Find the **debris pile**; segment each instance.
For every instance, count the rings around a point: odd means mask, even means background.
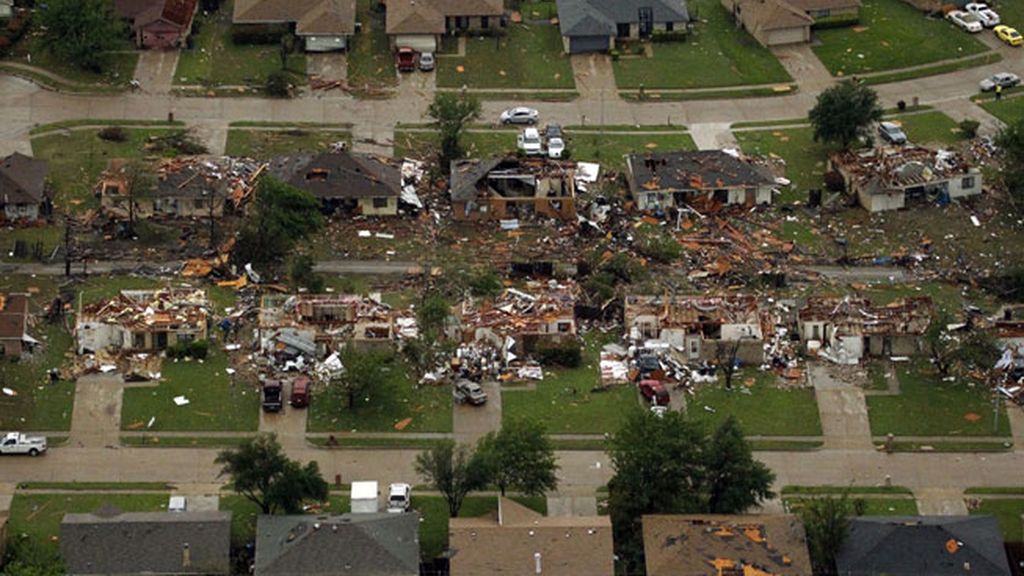
[[[161,350],[179,343],[186,343],[206,339],[208,327],[208,302],[205,290],[190,288],[165,288],[154,290],[124,290],[112,299],[81,307],[76,319],[75,333],[78,353],[82,354],[110,349],[128,351],[146,351]]]

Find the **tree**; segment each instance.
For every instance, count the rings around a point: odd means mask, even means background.
[[[265,91],[269,96],[277,98],[284,98],[290,96],[291,84],[288,76],[284,71],[276,70],[268,74],[265,84]]]
[[[713,514],[739,514],[756,505],[762,500],[773,498],[774,495],[770,489],[775,476],[767,466],[753,458],[751,448],[735,418],[730,416],[717,428],[710,441],[705,460],[705,477],[707,497],[707,512]]]
[[[9,536],[9,545],[6,556],[7,562],[2,573],[6,576],[64,576],[67,572],[64,563],[58,554],[25,534]],[[1,556],[0,561],[5,560]]]
[[[375,350],[359,351],[351,342],[341,352],[341,361],[344,369],[340,375],[332,381],[330,387],[344,395],[347,409],[351,410],[355,409],[355,399],[360,396],[369,396],[371,391],[375,390],[379,393],[384,389],[388,376],[385,371],[393,359],[391,353]]]
[[[953,320],[949,313],[941,310],[932,320],[927,329],[924,336],[925,347],[933,363],[940,375],[944,377],[948,375],[953,363],[958,346],[958,341],[948,333],[947,326],[951,324]]]
[[[840,498],[830,497],[813,498],[806,501],[800,513],[807,537],[810,556],[814,567],[814,573],[828,576],[836,574],[836,557],[846,538],[849,530],[852,508],[848,499],[848,495],[844,492]]]
[[[306,238],[320,229],[323,225],[319,202],[311,194],[271,177],[264,176],[257,185],[255,201],[243,225],[234,249],[235,261],[241,263],[270,263],[290,252],[296,242]]]
[[[513,419],[503,425],[499,433],[491,432],[481,439],[478,445],[477,452],[483,459],[489,481],[498,487],[502,496],[510,489],[532,496],[541,496],[544,492],[557,489],[557,466],[553,448],[543,425],[536,421],[528,419]]]
[[[133,160],[128,162],[124,167],[122,173],[125,186],[125,196],[128,202],[128,234],[130,238],[136,235],[135,225],[136,219],[136,212],[138,201],[152,194],[156,187],[156,181],[149,166],[145,163]]]
[[[312,256],[305,254],[296,254],[291,260],[289,264],[289,277],[294,289],[303,288],[312,293],[318,293],[322,292],[324,284],[324,278],[314,271],[315,262]]]
[[[457,517],[465,497],[471,491],[483,488],[486,483],[486,472],[482,458],[469,450],[467,446],[455,444],[454,440],[444,440],[433,447],[417,455],[415,467],[418,474],[437,489],[446,500],[450,517]]]
[[[289,514],[302,512],[302,502],[307,500],[324,501],[328,495],[328,486],[321,476],[317,463],[313,460],[304,466],[286,457],[274,434],[262,434],[245,441],[236,448],[224,450],[219,453],[215,462],[222,465],[220,476],[230,476],[234,490],[259,506],[264,514],[283,512]]]
[[[297,45],[296,37],[290,33],[286,33],[281,36],[279,53],[281,66],[281,71],[287,70],[288,60],[289,55],[294,52]]]
[[[38,11],[40,28],[46,32],[41,38],[42,47],[61,59],[66,60],[82,68],[98,72],[105,68],[107,52],[119,47],[119,39],[125,37],[126,31],[122,21],[113,14],[112,5],[108,0],[47,0]]]
[[[431,292],[424,297],[417,312],[417,317],[419,329],[426,339],[431,340],[436,340],[442,336],[445,323],[450,313],[448,301],[439,293],[435,292]]]
[[[1018,213],[1024,210],[1024,119],[1020,119],[1003,128],[997,136],[995,142],[1001,162],[1000,175],[1007,190],[1011,204]]]
[[[877,92],[859,83],[845,80],[827,89],[818,96],[816,105],[809,113],[809,118],[814,130],[814,140],[829,143],[836,143],[846,149],[859,138],[867,134],[872,123],[881,120],[883,111],[878,102]]]
[[[428,108],[427,113],[434,121],[440,133],[439,169],[443,173],[447,173],[450,162],[462,156],[461,137],[466,125],[480,117],[481,111],[480,101],[474,97],[446,92],[438,92]]]
[[[716,344],[716,352],[715,356],[718,366],[723,372],[725,379],[725,387],[728,391],[732,389],[732,380],[738,368],[737,362],[737,358],[741,342],[737,340],[728,341],[724,340],[719,340]]]

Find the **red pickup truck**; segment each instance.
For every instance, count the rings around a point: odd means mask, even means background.
[[[415,56],[415,52],[410,48],[399,48],[396,57],[398,70],[401,72],[414,72],[416,67]]]

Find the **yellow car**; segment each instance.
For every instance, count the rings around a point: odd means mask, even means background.
[[[1004,42],[1011,46],[1019,46],[1024,44],[1024,37],[1014,28],[1004,25],[999,25],[993,29],[997,37]]]

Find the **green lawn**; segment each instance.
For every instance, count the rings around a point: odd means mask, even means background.
[[[859,499],[864,500],[864,515],[869,516],[914,516],[918,514],[917,502],[912,498],[880,498],[855,493],[851,493],[849,497],[851,503]],[[789,511],[796,513],[801,509],[806,499],[787,497],[782,500]]]
[[[902,0],[864,0],[861,10],[861,26],[816,30],[813,51],[834,76],[845,76],[910,67],[948,59],[965,57],[987,51],[987,47],[975,38],[943,20],[927,17]]]
[[[412,496],[412,507],[421,515],[420,534],[420,551],[422,560],[430,560],[440,555],[448,543],[448,528],[449,518],[447,504],[441,496]],[[458,515],[463,518],[473,518],[497,512],[498,505],[497,498],[493,496],[467,496]],[[546,500],[542,498],[510,497],[515,501],[546,515]]]
[[[993,406],[991,397],[986,388],[980,385],[970,387],[964,382],[942,382],[925,361],[919,361],[908,365],[903,363],[896,368],[900,384],[900,394],[895,396],[870,396],[866,397],[872,433],[877,436],[893,433],[898,437],[902,435],[925,436],[1010,436],[1010,430],[1004,407],[1002,408],[997,430],[993,430]]]
[[[788,204],[797,201],[806,202],[808,189],[822,188],[828,148],[823,144],[813,141],[813,130],[808,127],[773,130],[737,131],[733,133],[744,152],[765,155],[775,154],[786,161],[786,177],[792,181],[792,185],[784,189],[776,199],[776,204]]]
[[[228,375],[225,370],[228,366],[228,358],[216,342],[210,342],[210,356],[204,361],[173,361],[166,358],[162,366],[162,381],[155,387],[133,388],[125,389],[121,417],[122,430],[138,430],[155,416],[153,431],[254,431],[258,428],[259,394],[253,385]],[[184,406],[176,406],[172,398],[183,394],[191,403]]]
[[[786,389],[775,387],[775,374],[748,369],[738,371],[733,380],[733,390],[726,390],[722,376],[719,384],[700,386],[694,396],[687,399],[687,413],[690,419],[704,424],[710,431],[731,415],[737,419],[746,435],[783,436],[818,436],[822,433],[819,415],[813,389],[808,388]],[[753,386],[748,386],[746,381],[753,378]],[[706,407],[712,408],[715,412],[710,412]]]
[[[1019,543],[1024,541],[1024,530],[1022,530],[1022,515],[1024,515],[1024,499],[1014,499],[984,498],[981,502],[979,509],[971,512],[973,514],[990,514],[996,517],[1005,541],[1009,543]]]
[[[153,512],[165,510],[170,494],[36,494],[16,493],[11,504],[10,517],[7,532],[10,537],[21,534],[27,534],[28,538],[46,549],[56,553],[59,546],[60,523],[66,513],[90,513],[108,504],[126,512]]]
[[[624,418],[639,408],[637,393],[631,385],[617,385],[607,390],[600,389],[599,355],[601,347],[606,341],[594,331],[585,336],[585,347],[582,365],[575,369],[545,369],[545,379],[536,383],[536,390],[519,390],[507,387],[502,390],[503,419],[530,417],[544,423],[549,434],[570,433],[611,433],[617,431]]]
[[[31,27],[0,63],[8,61],[31,65],[47,71],[69,81],[74,84],[60,84],[59,88],[73,91],[84,90],[125,89],[134,75],[139,55],[128,38],[121,40],[116,50],[107,54],[105,69],[101,72],[86,70],[50,53],[41,47],[41,33],[35,26]],[[43,81],[48,83],[52,81],[44,77]],[[31,54],[31,63],[27,60]]]
[[[262,89],[269,75],[281,68],[280,45],[276,43],[261,45],[240,45],[233,42],[231,35],[232,1],[221,2],[219,10],[204,16],[201,11],[197,17],[199,32],[193,36],[193,49],[182,50],[174,76],[174,83],[178,85],[201,85],[205,87],[232,86],[247,86]],[[301,49],[288,56],[287,69],[292,75],[292,83],[305,83],[306,65],[305,54]]]
[[[411,422],[401,431],[408,432],[452,432],[452,398],[450,389],[447,385],[427,386],[417,386],[409,368],[403,360],[396,359],[387,367],[389,380],[381,385],[386,388],[375,394],[369,394],[357,399],[357,406],[355,410],[346,409],[340,396],[336,399],[328,399],[328,392],[318,389],[314,392],[314,399],[309,409],[308,431],[313,432],[343,432],[348,431],[371,432],[394,432],[395,423],[411,418]]]
[[[1016,96],[1018,97],[1006,98],[999,101],[993,100],[986,101],[980,104],[981,107],[1007,124],[1015,124],[1024,119],[1024,96]]]
[[[116,158],[140,159],[159,155],[144,149],[150,137],[170,134],[175,129],[158,127],[147,128],[133,127],[124,129],[128,137],[125,142],[111,142],[98,138],[98,129],[80,129],[32,138],[33,157],[49,161],[49,177],[55,192],[54,206],[76,212],[97,207],[98,203],[92,192],[100,174],[107,166],[110,160]],[[164,155],[174,157],[178,152],[169,149]]]
[[[325,150],[332,144],[341,141],[351,144],[352,133],[347,130],[322,130],[302,128],[283,130],[260,130],[231,128],[228,133],[225,154],[232,156],[244,156],[264,160],[282,155]]]
[[[261,514],[261,508],[246,497],[236,494],[220,495],[219,502],[219,510],[232,512],[231,543],[236,547],[255,540],[255,534],[257,517]]]
[[[570,89],[575,87],[572,67],[568,56],[563,51],[561,35],[557,26],[549,25],[537,25],[527,26],[514,24],[509,26],[504,36],[488,37],[476,37],[471,35],[466,38],[466,57],[446,56],[438,58],[436,77],[438,87],[458,88],[464,85],[471,88]]]
[[[910,141],[922,145],[951,145],[961,142],[963,138],[956,122],[944,113],[937,111],[931,111],[922,113],[891,117],[887,119],[901,124]]]
[[[746,32],[735,28],[725,8],[716,0],[698,0],[689,4],[691,15],[699,16],[696,32],[686,42],[650,44],[654,57],[623,56],[613,64],[618,89],[636,89],[643,85],[647,90],[701,88],[780,83],[793,80],[775,57]]]
[[[379,3],[375,0],[357,0],[357,19],[362,25],[361,31],[350,39],[347,60],[347,81],[350,86],[365,91],[395,86],[398,82],[394,59],[388,38],[384,31],[384,12],[373,7]]]
[[[65,355],[72,347],[72,337],[60,324],[50,325],[39,323],[31,335],[44,342],[45,351],[28,361],[15,361],[0,358],[0,382],[3,386],[14,390],[18,396],[0,395],[0,430],[27,430],[57,431],[70,429],[75,387],[74,382],[61,381],[50,385],[47,371],[51,368],[63,366],[66,362]],[[29,302],[33,311],[44,303],[33,300]]]
[[[64,237],[64,228],[60,225],[47,225],[38,227],[16,228],[6,228],[0,229],[0,255],[4,260],[31,260],[36,246],[41,246],[41,253],[44,258],[49,258],[55,248],[62,244]],[[24,259],[9,256],[14,250],[17,241],[24,242],[28,251]]]

